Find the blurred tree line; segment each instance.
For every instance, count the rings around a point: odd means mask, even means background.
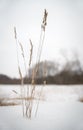
[[[83,71],[82,64],[81,64],[79,59],[77,58],[74,59],[70,61],[66,60],[65,64],[62,65],[57,62],[49,61],[43,61],[38,64],[38,71],[36,73],[35,80],[35,84],[43,84],[44,81],[46,81],[46,84],[83,84]],[[4,75],[0,75],[0,84],[20,84],[20,82],[21,82],[19,78],[17,79],[18,78],[14,78],[14,79]],[[35,70],[37,65],[34,65],[33,67],[28,70],[28,80],[25,75],[24,80],[25,85],[27,83],[31,83],[33,70]]]
[[[46,80],[46,83],[49,84],[83,84],[83,69],[80,62],[78,58],[74,58],[76,59],[70,61],[66,60],[68,61],[63,65],[62,64],[62,68],[61,65],[59,63],[51,61],[44,61],[43,63],[43,61],[39,63],[38,71],[37,71],[35,79],[36,84],[43,84],[43,81]],[[36,66],[35,64],[33,67],[29,69],[29,83],[31,82],[31,78],[33,70],[34,68],[35,70]],[[26,80],[26,76],[25,79],[25,83],[27,82]],[[44,76],[44,71],[46,72]]]

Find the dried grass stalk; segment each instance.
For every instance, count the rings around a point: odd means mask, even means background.
[[[44,11],[44,15],[42,23],[41,28],[40,40],[38,49],[37,58],[36,67],[35,78],[37,73],[38,72],[40,60],[42,52],[44,42],[45,36],[45,28],[47,24],[47,17],[48,13],[46,9]],[[37,114],[39,103],[40,98],[42,91],[43,86],[40,91],[39,99],[37,103],[37,109],[36,107],[35,117]],[[44,86],[46,83],[46,81],[44,81]],[[46,73],[45,71],[44,73]]]
[[[21,42],[18,41],[21,49],[23,58],[24,58],[24,50],[22,45]]]
[[[23,95],[24,97],[23,92],[23,87],[24,83],[23,82],[23,78],[22,73],[20,67],[19,62],[18,49],[18,43],[17,36],[16,27],[14,27],[14,33],[16,42],[16,46],[17,56],[18,68],[19,73],[21,81],[21,97],[23,100]],[[24,102],[22,99],[22,109],[23,115],[24,117]],[[21,48],[22,50],[22,47],[20,43]]]
[[[14,34],[16,40],[17,38],[17,36],[16,27],[14,27]]]
[[[33,49],[33,45],[31,40],[30,38],[30,43],[31,47],[30,52],[29,64],[29,67],[31,65],[32,57]]]

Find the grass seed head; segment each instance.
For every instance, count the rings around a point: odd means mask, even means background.
[[[45,31],[45,27],[47,24],[47,17],[48,13],[46,9],[44,11],[44,15],[42,23],[42,26],[41,26],[43,30],[44,31]]]

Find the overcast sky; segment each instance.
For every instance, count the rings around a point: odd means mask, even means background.
[[[29,48],[30,50],[29,39],[31,38],[34,48],[34,57],[36,54],[39,38],[41,25],[44,9],[47,9],[48,13],[48,18],[47,23],[45,40],[44,44],[43,49],[41,60],[58,60],[64,59],[64,56],[71,58],[78,55],[79,58],[82,62],[83,54],[83,0],[0,0],[0,73],[6,74],[13,77],[17,77],[18,75],[17,63],[16,50],[16,46],[14,37],[14,33],[13,29],[15,25],[17,29],[18,38],[21,42],[22,43],[24,48],[25,48],[25,52],[27,56],[26,58],[28,63],[29,55]],[[34,63],[35,62],[35,58],[33,58]]]

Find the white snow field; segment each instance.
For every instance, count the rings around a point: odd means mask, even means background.
[[[45,86],[43,89],[42,96],[41,100],[40,100],[38,109],[37,116],[35,117],[33,112],[32,118],[30,119],[23,117],[22,112],[22,107],[21,105],[11,106],[1,106],[0,109],[0,130],[83,130],[83,103],[78,100],[83,97],[83,85],[73,85],[69,86],[65,85],[58,86],[60,85],[48,85],[50,86]],[[19,93],[20,91],[20,87],[18,86],[4,85],[0,85],[0,98],[14,98],[18,95],[11,90],[14,90]],[[34,106],[37,102],[35,99],[34,104]],[[38,87],[38,91],[40,88],[41,87]]]

